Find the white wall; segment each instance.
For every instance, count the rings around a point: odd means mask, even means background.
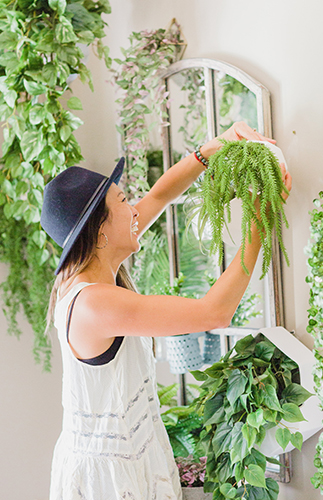
[[[320,0],[244,0],[111,0],[112,14],[106,17],[108,24],[106,44],[110,46],[113,57],[119,57],[119,46],[128,47],[127,37],[132,31],[165,27],[175,16],[182,26],[188,45],[185,57],[205,57],[223,60],[239,67],[264,84],[272,93],[274,136],[283,150],[293,175],[294,185],[287,209],[290,229],[284,232],[284,239],[291,261],[291,268],[284,267],[284,282],[286,313],[286,328],[295,330],[298,337],[308,345],[312,343],[306,332],[308,297],[308,287],[305,283],[306,261],[303,251],[309,235],[309,211],[312,207],[312,200],[323,186],[323,176],[321,148],[323,105],[322,91],[323,71],[322,58],[323,32],[322,28],[323,4]],[[48,496],[50,462],[54,443],[59,433],[61,422],[60,398],[61,368],[58,347],[55,343],[52,375],[42,374],[40,368],[34,366],[31,355],[31,329],[22,321],[24,335],[20,341],[7,337],[5,320],[1,316],[1,369],[0,387],[1,401],[0,424],[1,454],[0,458],[1,498],[11,500],[45,500]],[[91,92],[77,80],[73,84],[73,90],[82,100],[85,110],[78,113],[86,123],[77,133],[88,166],[104,173],[109,173],[117,156],[117,141],[114,127],[115,113],[113,90],[106,80],[110,77],[103,64],[90,55],[89,64],[93,72],[95,92]],[[305,497],[315,500],[321,497],[312,487],[309,479],[316,469],[312,466],[316,436],[305,443],[302,453],[293,452],[294,475],[290,485],[281,485],[279,500],[301,500]]]

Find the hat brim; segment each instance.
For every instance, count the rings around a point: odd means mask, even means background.
[[[100,202],[106,194],[108,190],[112,183],[118,184],[122,175],[124,167],[125,160],[122,156],[112,173],[105,181],[95,197],[92,202],[87,209],[69,237],[67,244],[64,246],[63,251],[60,258],[58,266],[55,271],[55,276],[59,273],[72,247],[76,241],[86,224],[89,218],[95,210]]]

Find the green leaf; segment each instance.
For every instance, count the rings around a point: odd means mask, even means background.
[[[42,72],[43,79],[47,84],[50,87],[54,87],[56,84],[58,76],[58,73],[57,68],[55,64],[50,62],[51,63],[48,63],[43,67]]]
[[[265,474],[263,469],[259,466],[254,464],[250,464],[248,468],[246,469],[245,470],[244,476],[247,482],[250,484],[254,486],[266,488]]]
[[[233,428],[232,433],[231,449],[230,454],[230,458],[232,463],[241,462],[247,456],[249,451],[247,442],[243,435],[242,431],[243,423],[241,422],[236,422]]]
[[[264,414],[262,409],[258,409],[257,411],[252,413],[248,414],[247,419],[248,424],[253,427],[257,429],[259,431],[260,426],[263,425],[264,421]]]
[[[23,134],[22,139],[20,144],[23,155],[26,162],[30,162],[32,160],[37,157],[44,147],[45,145],[42,132],[41,130],[28,130]]]
[[[83,109],[81,100],[77,97],[73,96],[67,102],[68,107],[71,109],[77,110],[81,110]]]
[[[263,402],[268,408],[273,410],[282,411],[282,409],[279,402],[275,388],[271,385],[267,384],[262,390],[264,395],[264,399]]]
[[[279,492],[279,486],[277,482],[273,479],[271,478],[267,478],[266,481],[267,491],[269,496],[269,500],[277,500],[277,499]]]
[[[6,103],[10,108],[14,108],[16,100],[18,97],[18,95],[16,91],[12,90],[7,90],[9,91],[4,92],[3,96]]]
[[[276,432],[275,435],[276,440],[279,445],[285,450],[286,446],[287,446],[291,439],[291,434],[288,428],[281,428],[279,427]]]
[[[303,441],[303,435],[299,432],[295,432],[297,433],[291,433],[291,441],[292,445],[298,449],[300,452],[302,447]]]
[[[266,341],[262,341],[257,344],[255,348],[255,355],[256,357],[266,361],[269,362],[274,354],[275,348],[274,344],[273,344],[267,340]]]
[[[66,6],[66,0],[48,0],[48,3],[51,8],[52,9],[58,12],[59,15],[63,14],[65,12]]]
[[[232,436],[232,426],[225,423],[219,425],[216,431],[212,440],[212,444],[215,457],[216,459],[221,453],[230,451]]]
[[[302,405],[307,399],[313,395],[303,387],[300,384],[292,383],[286,387],[283,391],[282,394],[282,398],[288,403],[293,403],[297,405],[298,406]]]
[[[282,410],[284,415],[283,419],[289,422],[295,422],[304,421],[306,420],[303,416],[301,411],[298,406],[292,403],[286,403],[282,405]]]
[[[232,407],[236,401],[243,393],[247,384],[248,380],[244,373],[237,369],[232,371],[228,379],[227,397]]]
[[[44,113],[45,111],[43,105],[39,104],[35,104],[37,105],[32,106],[29,113],[29,119],[31,124],[36,125],[42,122],[44,118]]]
[[[39,231],[35,231],[32,236],[32,239],[36,244],[39,248],[42,248],[44,246],[47,237],[45,232],[41,230]]]
[[[67,125],[63,125],[59,130],[59,134],[61,139],[64,143],[67,141],[70,136],[72,132],[70,127]]]
[[[229,364],[224,362],[220,362],[222,361],[214,363],[211,367],[210,367],[205,370],[205,373],[211,377],[214,378],[218,378],[222,376],[222,374],[223,370],[229,366]]]
[[[250,464],[254,464],[260,466],[265,472],[266,468],[266,457],[260,452],[254,448],[252,448],[250,454],[251,455],[248,455],[244,461],[244,466],[249,466]]]
[[[224,496],[225,498],[234,499],[236,498],[236,494],[237,492],[236,488],[233,487],[231,483],[225,483],[220,486],[220,491]]]
[[[222,406],[223,408],[223,395],[221,394],[217,394],[217,395],[208,400],[205,404],[204,409],[204,422],[207,422]]]
[[[58,42],[62,44],[65,44],[78,41],[78,39],[74,32],[73,26],[72,25],[68,20],[68,19],[62,16],[60,18],[60,22],[56,25],[55,30],[56,37]]]
[[[254,337],[250,334],[241,339],[235,344],[234,348],[237,353],[243,355],[249,354],[254,352],[256,343]]]
[[[6,194],[11,198],[14,198],[15,194],[15,191],[13,186],[9,180],[7,179],[5,179],[2,184],[1,187],[2,191]]]
[[[39,95],[46,93],[46,88],[43,84],[32,81],[29,81],[25,79],[23,80],[24,86],[25,88],[28,93],[28,94],[36,96]]]
[[[266,428],[265,430],[264,426],[261,426],[258,433],[255,441],[255,445],[260,446],[264,440],[266,436]]]
[[[242,433],[244,438],[246,439],[248,446],[249,450],[254,444],[257,436],[257,430],[246,423],[245,423],[242,428]]]

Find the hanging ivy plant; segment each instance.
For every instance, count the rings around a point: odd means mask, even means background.
[[[315,390],[320,400],[321,406],[323,406],[323,387],[322,383],[323,373],[323,357],[322,353],[323,343],[323,192],[322,190],[314,201],[315,208],[310,213],[311,217],[310,224],[310,240],[305,250],[308,257],[307,263],[308,269],[308,274],[306,281],[310,286],[310,290],[307,332],[314,336],[314,354],[317,361],[313,370]],[[314,460],[314,464],[318,469],[311,480],[315,488],[320,488],[323,495],[323,434],[321,434],[316,449],[316,454]]]
[[[149,31],[145,30],[138,33],[133,32],[130,38],[131,46],[126,50],[121,48],[124,59],[114,59],[119,66],[115,73],[115,83],[123,91],[121,97],[117,99],[119,120],[117,129],[125,140],[123,145],[124,153],[127,158],[127,180],[125,188],[128,192],[129,196],[134,198],[141,197],[149,190],[147,179],[147,171],[148,167],[147,154],[149,147],[149,134],[156,122],[149,123],[146,116],[155,114],[161,126],[168,126],[167,114],[164,110],[164,106],[168,105],[167,98],[169,93],[161,83],[159,77],[160,72],[178,59],[183,53],[184,42],[182,38],[180,27],[174,19],[169,30],[161,29]],[[149,102],[145,99],[150,97]]]
[[[234,197],[242,200],[241,241],[242,248],[241,255],[241,264],[246,273],[249,274],[244,262],[246,238],[251,239],[251,223],[255,223],[259,231],[263,248],[262,279],[267,272],[271,261],[272,249],[272,232],[275,228],[280,247],[288,264],[288,257],[282,239],[281,220],[288,226],[283,206],[284,200],[281,193],[286,190],[281,177],[281,172],[277,158],[264,144],[244,140],[238,141],[229,141],[221,140],[223,147],[209,158],[209,166],[206,170],[199,190],[191,195],[199,202],[191,208],[188,224],[196,219],[201,240],[207,222],[209,221],[212,233],[211,252],[218,252],[220,265],[223,258],[223,228],[231,219],[230,203]],[[260,205],[260,220],[258,218],[255,206],[256,197],[258,197]]]
[[[0,119],[4,122],[0,180],[0,260],[8,265],[8,276],[1,286],[9,332],[19,336],[21,332],[16,317],[21,307],[34,331],[34,353],[36,361],[42,361],[46,370],[50,369],[51,348],[49,339],[44,336],[46,310],[49,296],[49,288],[60,250],[47,236],[39,224],[43,189],[45,184],[64,169],[82,160],[81,151],[73,133],[83,122],[69,110],[82,110],[81,101],[75,96],[67,98],[68,83],[73,75],[77,75],[93,89],[91,74],[83,61],[84,56],[80,44],[88,45],[94,42],[98,58],[104,58],[107,66],[111,64],[108,48],[102,45],[105,23],[100,16],[110,13],[109,0],[79,0],[75,2],[68,0],[0,0]]]

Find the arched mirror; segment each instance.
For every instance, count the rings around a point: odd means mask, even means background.
[[[238,68],[220,61],[205,59],[188,59],[174,63],[160,76],[169,94],[169,105],[165,110],[169,124],[163,128],[162,139],[164,171],[180,158],[192,152],[198,144],[202,144],[226,130],[234,122],[242,120],[265,136],[272,137],[272,131],[269,90]],[[209,333],[218,336],[221,355],[231,348],[238,339],[254,330],[269,327],[284,325],[280,254],[275,236],[274,236],[272,261],[269,272],[261,281],[261,257],[258,263],[246,293],[238,309],[238,313],[230,327],[224,330],[214,330]],[[185,222],[184,195],[167,209],[166,219],[171,281],[182,273],[186,276],[186,270],[195,258],[192,249],[196,243],[193,223],[190,228],[191,233],[183,237],[183,229]],[[201,279],[209,272],[213,272],[215,277],[219,276],[228,265],[241,244],[230,240],[224,243],[224,257],[222,263],[218,264],[216,256],[205,256],[204,262],[196,261],[195,275],[199,275],[200,282],[195,281],[193,286],[201,292],[208,289],[207,279]],[[267,472],[277,479],[285,482],[289,481],[289,453],[280,457],[285,466]],[[181,391],[181,404],[185,403],[185,375],[180,375]],[[208,244],[208,236],[206,231],[204,245]]]

